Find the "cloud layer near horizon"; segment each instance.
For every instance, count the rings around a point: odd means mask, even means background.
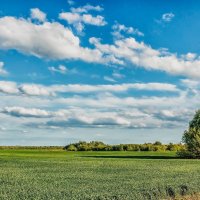
[[[17,118],[25,118],[21,122],[23,126],[34,126],[39,128],[86,127],[94,127],[98,128],[105,127],[138,128],[157,128],[184,127],[186,123],[192,115],[200,100],[198,95],[200,88],[200,83],[186,79],[180,82],[178,87],[174,85],[165,83],[147,83],[104,85],[79,85],[75,84],[67,85],[52,85],[48,86],[33,84],[27,84],[19,85],[13,82],[0,82],[1,101],[0,105],[1,109],[1,115],[5,115]],[[159,96],[151,95],[145,97],[121,96],[120,94],[129,90],[145,90],[149,91],[156,90],[161,94]],[[165,95],[164,91],[168,91],[168,96]],[[67,97],[60,95],[61,93],[67,95]],[[15,106],[12,105],[15,101]],[[41,120],[39,122],[37,118]],[[170,91],[171,96],[169,96]]]

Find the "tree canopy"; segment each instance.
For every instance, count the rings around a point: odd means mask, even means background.
[[[189,125],[188,130],[185,131],[182,139],[185,144],[186,149],[179,152],[178,153],[179,156],[183,157],[200,158],[200,110],[197,110],[193,118],[190,122]]]

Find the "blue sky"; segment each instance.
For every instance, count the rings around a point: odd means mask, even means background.
[[[0,11],[0,93],[1,97],[0,106],[0,145],[63,145],[67,143],[82,140],[99,140],[109,143],[137,143],[152,142],[159,140],[165,143],[172,142],[180,142],[182,135],[194,113],[199,108],[200,96],[200,68],[199,29],[200,7],[198,1],[175,1],[169,0],[161,1],[157,0],[151,1],[114,1],[91,1],[53,0],[47,3],[43,0],[33,1],[17,0],[19,1],[2,0]]]

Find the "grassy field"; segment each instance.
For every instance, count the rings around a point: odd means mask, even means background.
[[[30,200],[34,199],[70,199],[89,199],[101,200],[106,199],[120,200],[127,199],[165,199],[171,197],[189,194],[196,192],[200,192],[200,160],[189,160],[177,159],[174,152],[166,152],[162,153],[154,152],[67,152],[60,150],[29,150],[21,149],[15,150],[12,149],[8,150],[0,150],[0,199],[12,200],[19,199],[21,200],[26,199]]]

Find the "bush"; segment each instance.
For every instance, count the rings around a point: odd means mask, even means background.
[[[77,148],[72,144],[70,144],[67,148],[66,150],[69,151],[77,151]]]

